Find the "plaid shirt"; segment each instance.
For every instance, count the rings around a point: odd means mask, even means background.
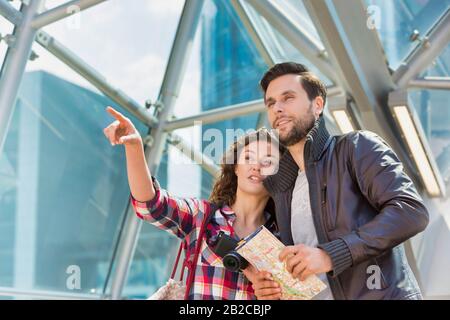
[[[212,215],[205,231],[205,235],[202,240],[201,249],[195,270],[195,276],[189,294],[189,299],[202,300],[218,299],[223,300],[251,300],[255,299],[253,288],[243,273],[229,271],[223,266],[222,259],[211,249],[220,231],[238,240],[232,225],[237,217],[230,207],[226,206],[216,210]],[[171,196],[166,190],[160,188],[158,181],[153,178],[156,195],[150,202],[139,202],[131,196],[132,205],[138,217],[176,236],[182,240],[186,240],[190,254],[190,259],[193,260],[194,252],[200,230],[205,214],[210,214],[214,207],[207,201],[194,198],[179,198]],[[277,231],[275,220],[266,212],[266,227],[276,235]]]

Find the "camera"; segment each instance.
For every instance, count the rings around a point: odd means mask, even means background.
[[[227,269],[231,271],[240,272],[238,271],[243,270],[248,267],[249,264],[247,260],[245,259],[235,251],[231,251],[223,257],[223,263],[226,269]]]
[[[222,231],[220,231],[217,240],[214,251],[218,255],[223,258],[223,264],[226,269],[234,272],[238,272],[247,268],[249,264],[247,260],[245,259],[235,251],[236,246],[237,248],[238,241],[227,235]]]

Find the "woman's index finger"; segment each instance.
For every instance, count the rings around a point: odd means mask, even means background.
[[[106,110],[109,114],[110,114],[121,123],[126,121],[126,118],[119,112],[113,108],[109,106],[108,106]]]

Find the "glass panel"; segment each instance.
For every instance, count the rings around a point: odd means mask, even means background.
[[[203,8],[200,27],[197,31],[194,47],[174,112],[176,117],[182,117],[196,114],[203,111],[262,98],[258,85],[260,78],[267,68],[242,24],[228,1],[212,0],[206,0]]]
[[[127,283],[123,291],[122,296],[127,299],[145,299],[150,296],[169,279],[176,256],[179,242],[176,238],[163,231],[162,231],[147,223],[143,223],[139,237],[134,257],[130,267]]]
[[[174,110],[175,116],[179,118],[222,107],[263,98],[258,85],[260,78],[267,68],[234,10],[229,2],[217,0],[207,0],[204,5],[201,18],[201,24],[196,34],[193,51],[181,89],[180,95]],[[253,114],[243,117],[235,118],[201,127],[201,132],[197,131],[197,136],[203,136],[208,135],[208,130],[212,129],[220,132],[224,137],[226,128],[237,128],[244,130],[256,127],[259,114]],[[201,182],[202,188],[201,196],[207,198],[211,190],[204,187],[211,184],[211,180],[208,174],[203,173]],[[198,138],[194,143],[194,148],[203,151],[210,142]],[[176,131],[180,136],[191,136],[190,128]],[[216,158],[220,158],[221,153]]]
[[[295,21],[296,21],[300,24],[303,31],[314,38],[316,42],[321,42],[320,38],[310,17],[304,5],[303,1],[293,0],[269,0],[275,3],[281,7],[284,13]]]
[[[137,0],[131,1],[109,0],[83,11],[78,15],[74,15],[45,27],[44,30],[67,47],[106,78],[110,84],[122,90],[142,105],[148,98],[153,100],[157,98],[168,58],[184,2],[183,0],[159,1],[156,6],[155,1]],[[65,0],[47,1],[46,5],[50,8],[65,2]],[[59,70],[49,67],[53,73],[60,74]]]
[[[30,63],[22,81],[15,109],[3,151],[0,156],[0,249],[0,282],[3,287],[12,287],[19,290],[31,290],[58,291],[68,293],[102,294],[113,250],[129,196],[124,154],[120,147],[112,148],[101,130],[113,120],[105,111],[105,106],[112,105],[132,119],[142,135],[148,130],[134,118],[105,97],[86,88],[87,84],[69,69],[44,51],[37,60]],[[47,61],[65,75],[65,80],[47,70]],[[83,85],[66,80],[75,79]]]
[[[433,62],[431,66],[421,74],[421,77],[428,77],[426,76],[435,77],[450,77],[450,45],[448,45],[442,52],[438,58],[434,61]]]
[[[179,240],[174,236],[164,231],[160,230],[148,223],[144,222],[139,237],[135,254],[131,266],[126,285],[123,292],[123,296],[132,299],[144,299],[152,294],[169,279],[176,256],[179,244]],[[211,184],[205,183],[202,177],[209,177],[209,181],[212,181],[212,177],[206,172],[172,146],[168,147],[169,157],[169,161],[168,170],[159,170],[157,177],[161,184],[161,187],[167,189],[173,195],[179,197],[189,197],[204,198],[203,194],[211,191]],[[167,166],[167,159],[161,166]],[[166,179],[168,183],[164,183]]]
[[[420,121],[430,145],[431,150],[444,180],[448,188],[450,180],[450,108],[447,106],[450,99],[450,90],[410,90],[409,93]],[[450,77],[450,46],[449,44],[441,54],[429,68],[422,73],[422,77],[430,76],[433,77]]]
[[[450,98],[450,92],[442,90],[415,90],[410,92],[410,96],[413,102],[416,111],[429,143],[431,150],[441,174],[447,186],[449,185],[450,177],[450,110],[448,107],[448,102]]]
[[[418,45],[418,41],[411,41],[410,38],[414,30],[418,31],[421,37],[424,37],[442,14],[450,8],[450,0],[399,0],[395,1],[387,0],[364,0],[368,8],[368,13],[374,21],[376,26],[387,56],[390,68],[395,70],[411,51]]]
[[[255,27],[258,31],[268,49],[273,55],[274,62],[277,63],[288,61],[294,61],[305,65],[322,79],[326,85],[331,85],[333,84],[331,80],[320,72],[318,68],[314,65],[282,35],[267,22],[267,20],[256,12],[251,5],[247,4],[243,3],[246,8]],[[306,33],[319,43],[321,43],[317,32],[304,7],[303,3],[292,0],[277,2],[277,3],[284,14],[291,16],[292,20],[297,22],[302,31]]]

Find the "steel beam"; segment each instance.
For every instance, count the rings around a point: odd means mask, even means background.
[[[194,125],[197,123],[201,123],[201,125],[209,124],[238,117],[240,117],[259,112],[266,113],[266,108],[262,99],[261,99],[229,106],[223,107],[203,112],[199,114],[174,120],[167,121],[164,127],[167,132],[173,131],[177,129],[189,127]],[[335,86],[327,87],[327,97],[331,97],[342,94],[344,93],[343,89]]]
[[[325,49],[322,44],[313,37],[302,30],[298,26],[289,16],[287,16],[277,4],[268,0],[247,0],[248,3],[276,29],[300,52],[327,77],[336,84],[336,77],[334,69],[332,65],[326,56]]]
[[[423,42],[414,50],[410,54],[394,73],[393,76],[394,81],[399,88],[406,88],[409,82],[416,77],[423,71],[430,66],[434,59],[438,57],[445,47],[446,48],[450,41],[450,10],[447,10],[426,36]]]
[[[408,88],[428,89],[431,90],[450,90],[450,77],[426,77],[424,78],[414,79],[409,82],[408,84]]]
[[[242,0],[231,0],[231,4],[253,42],[257,50],[265,62],[268,67],[272,67],[275,63],[274,59],[274,55],[269,49],[266,44],[268,39],[264,40],[261,32],[259,32],[257,28],[251,19],[247,9],[246,9],[242,3]],[[258,117],[256,128],[259,128],[263,126],[267,123],[267,112],[261,112]]]
[[[200,113],[200,114],[187,117],[175,120],[167,121],[164,127],[167,132],[182,128],[193,126],[197,122],[203,125],[220,122],[221,121],[254,113],[265,112],[266,108],[262,99],[253,101],[247,102],[231,106],[214,109]]]
[[[42,0],[30,1],[29,5],[22,4],[23,11],[21,23],[16,28],[14,35],[15,40],[13,45],[9,47],[8,51],[3,64],[0,82],[0,155],[1,154],[14,110],[19,87],[21,82],[36,34],[36,31],[31,26],[31,22],[34,17],[40,8]]]
[[[106,0],[74,0],[56,7],[52,9],[46,11],[36,16],[33,21],[31,25],[34,29],[39,29],[54,22],[58,21],[67,17],[71,15],[76,14],[82,11],[105,1]]]
[[[204,0],[193,0],[185,2],[166,70],[159,96],[159,101],[162,103],[163,109],[155,114],[158,119],[159,126],[150,131],[153,143],[151,147],[146,147],[145,152],[148,165],[152,174],[156,175],[166,142],[168,136],[165,130],[164,125],[171,114],[177,98],[189,59]],[[133,215],[128,214],[126,218],[127,220],[123,232],[124,237],[121,241],[117,253],[115,273],[113,274],[111,286],[111,299],[120,299],[124,287],[135,250],[142,222]]]
[[[4,16],[6,19],[15,25],[20,25],[22,20],[22,13],[14,8],[7,0],[0,0],[0,15]]]
[[[191,146],[180,136],[174,133],[170,133],[170,139],[167,141],[195,163],[202,167],[206,171],[212,176],[216,177],[220,169],[214,162],[214,161],[205,155],[201,152],[195,149]]]
[[[39,31],[37,34],[36,40],[39,44],[72,69],[84,78],[100,91],[115,102],[124,108],[149,127],[153,127],[156,125],[157,121],[146,108],[142,106],[122,91],[109,84],[106,79],[93,68],[75,54],[52,37],[43,31]]]

